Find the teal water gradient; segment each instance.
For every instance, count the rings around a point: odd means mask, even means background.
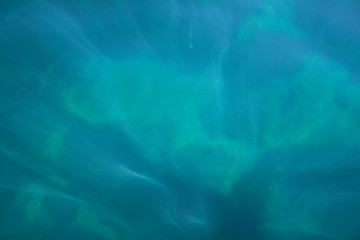
[[[334,240],[358,240],[360,235],[360,4],[355,0],[252,0],[86,0],[17,0],[0,1],[0,240],[27,239],[182,240]]]

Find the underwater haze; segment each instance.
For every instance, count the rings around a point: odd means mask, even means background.
[[[360,240],[360,1],[355,0],[0,0],[0,240]]]

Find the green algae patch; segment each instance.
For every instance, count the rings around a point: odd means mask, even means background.
[[[83,78],[88,83],[85,89],[82,84],[75,85],[64,94],[64,98],[70,111],[90,122],[109,122],[123,120],[141,126],[148,124],[152,124],[162,118],[168,116],[179,108],[186,108],[180,104],[194,99],[193,105],[202,100],[204,96],[209,96],[209,85],[207,81],[202,78],[198,78],[189,76],[183,74],[170,64],[158,61],[145,57],[135,57],[119,62],[114,62],[107,59],[99,60],[92,60],[96,63],[90,63]],[[184,99],[185,95],[188,100]]]
[[[55,163],[61,156],[65,134],[66,132],[66,128],[63,126],[58,126],[54,132],[49,136],[47,143],[47,145],[44,151],[47,156],[48,156],[50,161],[52,161],[52,163]]]
[[[142,56],[129,58],[121,62],[115,62],[108,59],[96,60],[87,67],[83,79],[88,83],[86,89],[83,84],[75,85],[63,94],[68,111],[93,124],[118,124],[123,126],[139,143],[144,142],[144,147],[151,141],[152,147],[146,147],[145,154],[152,160],[156,160],[158,151],[163,147],[164,141],[170,145],[170,149],[174,149],[178,145],[184,145],[188,142],[193,142],[205,136],[198,115],[198,111],[213,98],[213,94],[211,77],[201,75],[194,76],[185,74],[172,64]],[[150,135],[155,129],[157,129],[155,133]]]
[[[83,208],[80,208],[80,209],[76,218],[72,223],[73,228],[74,227],[79,227],[87,231],[93,232],[97,233],[101,235],[105,238],[111,240],[118,240],[122,239],[116,231],[110,227],[105,224],[101,223],[97,214],[94,213]]]
[[[210,186],[222,193],[222,194],[230,196],[233,182],[238,176],[249,170],[256,159],[258,153],[256,148],[248,145],[244,142],[231,141],[225,138],[218,138],[211,140],[206,138],[206,141],[189,144],[176,149],[174,153],[175,162],[174,163],[181,172],[188,178],[205,185]]]
[[[223,137],[211,139],[203,126],[199,111],[211,103],[215,99],[213,82],[211,76],[205,75],[188,75],[172,64],[142,56],[129,58],[121,62],[115,62],[108,60],[97,60],[86,67],[86,73],[88,88],[74,86],[65,97],[69,111],[89,122],[95,124],[103,124],[116,123],[122,125],[130,136],[134,138],[142,152],[149,161],[157,164],[162,161],[162,153],[166,153],[172,156],[172,163],[182,171],[190,171],[189,178],[192,171],[199,171],[199,180],[218,189],[225,194],[229,194],[232,180],[239,174],[250,168],[258,153],[258,149],[242,141],[233,141]]]
[[[28,188],[22,190],[19,194],[15,202],[15,205],[19,207],[23,207],[24,214],[27,221],[32,222],[39,221],[44,222],[48,222],[49,218],[43,210],[42,206],[43,200],[46,194],[45,190],[39,186],[35,184],[31,184]]]

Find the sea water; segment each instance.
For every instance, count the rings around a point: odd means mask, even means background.
[[[67,0],[0,0],[0,240],[80,240],[299,240],[358,240],[360,235],[360,5],[358,0]]]

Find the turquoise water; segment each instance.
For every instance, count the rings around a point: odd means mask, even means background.
[[[112,240],[358,240],[360,236],[360,3],[356,0],[137,0],[16,0],[1,0],[0,5],[0,240],[42,239],[63,240],[81,239]]]

